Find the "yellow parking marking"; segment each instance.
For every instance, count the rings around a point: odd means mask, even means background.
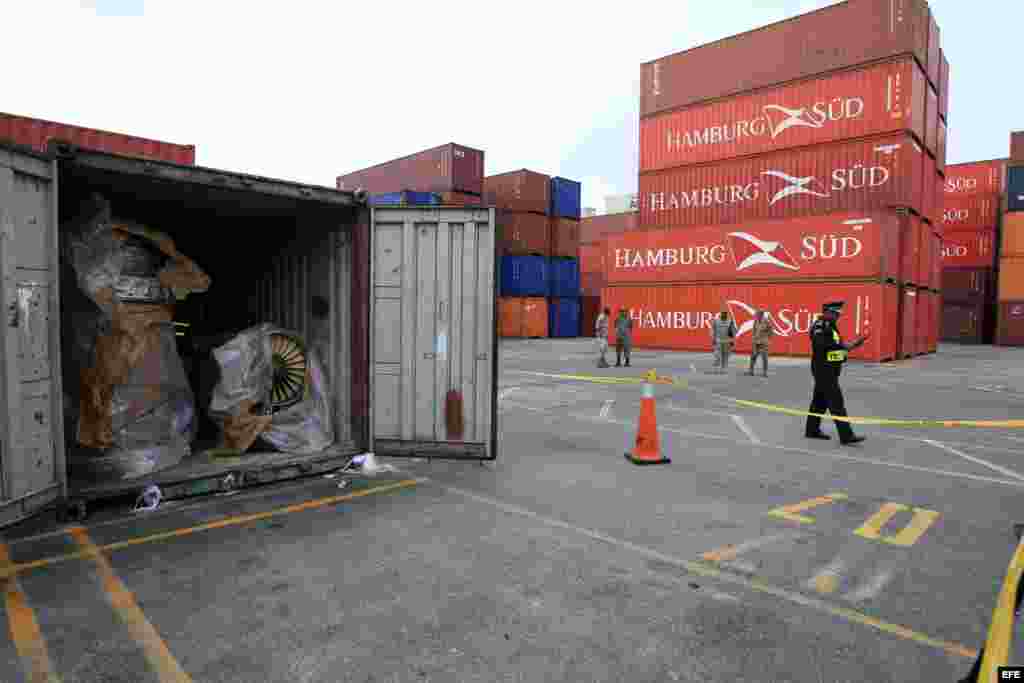
[[[935,511],[917,508],[913,508],[914,513],[911,522],[894,535],[882,535],[882,529],[895,515],[901,512],[911,510],[909,506],[897,503],[886,503],[854,533],[866,539],[877,540],[893,545],[904,546],[912,546],[932,525],[940,514]]]
[[[840,584],[841,576],[845,568],[845,564],[842,559],[837,557],[807,582],[812,587],[819,593],[824,594],[830,594],[836,591]]]
[[[760,537],[742,543],[727,545],[711,551],[706,552],[701,556],[705,561],[720,562],[725,562],[733,560],[738,557],[741,553],[768,545],[777,541],[789,539],[801,536],[803,534],[796,534],[789,533],[785,534],[778,534]]]
[[[2,581],[5,607],[11,637],[22,663],[22,667],[28,683],[52,683],[61,681],[54,672],[47,647],[33,609],[29,605],[27,599],[18,582],[16,576],[10,576]],[[6,568],[12,564],[8,548],[4,543],[0,541],[0,568]]]
[[[146,617],[137,603],[133,594],[117,576],[109,562],[84,529],[79,528],[71,531],[71,535],[83,550],[94,562],[99,572],[104,590],[108,601],[128,628],[136,642],[142,647],[147,661],[161,683],[189,683],[193,680],[180,666],[155,628]]]
[[[1012,637],[1015,627],[1015,606],[1018,587],[1024,573],[1024,542],[1020,542],[1017,547],[1009,565],[993,614],[984,648],[984,653],[977,681],[997,681],[997,667],[1007,665]]]
[[[321,498],[264,512],[228,517],[198,525],[107,544],[97,548],[103,552],[110,552],[134,546],[181,537],[205,531],[233,526],[289,514],[328,506],[371,495],[415,486],[420,481],[416,479],[408,479],[389,484],[370,488],[344,495]],[[84,559],[91,556],[85,550],[12,565],[0,568],[0,579],[13,576],[21,572],[69,561]],[[73,534],[83,527],[73,527],[69,532]]]
[[[846,499],[848,496],[843,493],[831,493],[831,494],[790,505],[780,507],[772,510],[767,513],[770,516],[796,522],[806,524],[815,522],[814,518],[808,516],[796,514],[823,505]]]

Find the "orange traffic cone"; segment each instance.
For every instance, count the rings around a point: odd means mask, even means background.
[[[626,453],[625,458],[638,465],[670,463],[670,459],[661,454],[659,434],[657,424],[654,393],[651,381],[652,372],[648,374],[643,385],[643,391],[635,446],[632,453]]]

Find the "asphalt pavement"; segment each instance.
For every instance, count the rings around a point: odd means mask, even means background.
[[[803,439],[803,418],[736,400],[804,411],[812,388],[806,359],[771,359],[768,378],[743,376],[747,359],[737,356],[726,375],[709,374],[711,355],[636,351],[631,368],[596,369],[588,340],[502,340],[499,460],[486,464],[391,460],[400,471],[349,481],[327,477],[176,504],[139,516],[113,511],[80,527],[61,527],[46,519],[5,531],[0,560],[18,571],[7,581],[3,611],[8,627],[0,637],[0,679],[7,681],[637,681],[955,681],[969,669],[982,642],[1014,546],[1013,523],[1024,520],[1024,430],[910,425],[855,425],[869,439],[856,447]],[[1017,419],[1024,408],[1024,350],[944,345],[936,355],[881,365],[849,364],[842,379],[850,415],[891,418]],[[640,468],[622,457],[634,445],[641,385],[599,383],[584,376],[638,378],[651,368],[677,382],[655,386],[660,445],[672,463]]]

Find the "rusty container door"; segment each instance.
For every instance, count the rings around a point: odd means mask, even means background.
[[[372,450],[379,454],[463,459],[490,460],[496,457],[496,385],[497,359],[494,209],[407,207],[378,207],[372,209],[371,304],[371,398]]]
[[[66,495],[66,484],[60,356],[57,220],[56,203],[57,184],[55,163],[0,147],[0,286],[4,315],[3,353],[0,357],[0,507],[0,528],[25,518]]]

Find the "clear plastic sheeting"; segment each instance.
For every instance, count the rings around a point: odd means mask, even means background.
[[[214,390],[210,405],[210,414],[221,430],[221,446],[245,451],[260,437],[279,451],[300,454],[312,454],[321,452],[333,444],[335,439],[327,380],[317,354],[307,346],[299,334],[266,323],[245,330],[212,352],[220,367],[221,378]],[[275,344],[274,339],[286,338],[295,355],[284,358],[281,343]],[[295,392],[300,392],[296,400],[284,400]],[[302,369],[296,372],[295,364],[300,362]]]

